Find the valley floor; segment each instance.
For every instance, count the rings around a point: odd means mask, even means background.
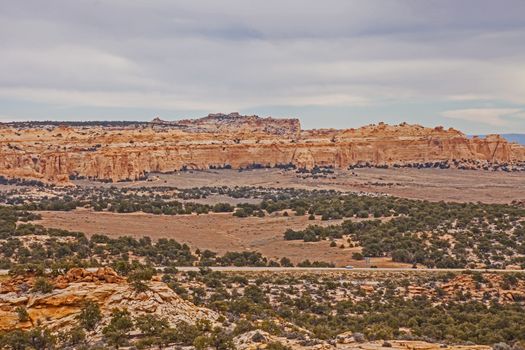
[[[326,241],[315,242],[287,241],[283,239],[283,233],[288,228],[299,230],[313,224],[325,226],[339,224],[342,220],[323,221],[319,220],[311,221],[305,216],[276,216],[237,218],[228,213],[217,213],[202,215],[177,215],[173,216],[138,213],[120,214],[78,209],[70,212],[52,211],[41,211],[42,219],[35,222],[46,227],[85,232],[89,236],[96,234],[103,234],[113,237],[127,235],[137,238],[148,236],[153,239],[172,238],[181,243],[187,243],[191,248],[208,249],[223,254],[229,251],[238,251],[251,250],[260,252],[266,257],[279,259],[287,256],[294,264],[307,259],[332,262],[339,266],[350,264],[359,267],[365,267],[365,261],[352,260],[352,253],[360,251],[360,247],[347,248],[330,247],[330,242]],[[388,258],[373,258],[371,264],[381,267],[397,267],[410,266],[409,264],[395,263]]]
[[[451,169],[427,169],[393,168],[386,169],[372,168],[364,168],[351,170],[336,170],[334,174],[329,174],[315,177],[310,174],[298,174],[293,170],[286,171],[278,169],[260,169],[244,171],[232,170],[189,171],[170,174],[150,174],[148,181],[126,182],[114,184],[105,184],[105,186],[131,187],[152,186],[172,186],[180,188],[186,188],[206,186],[241,186],[288,187],[308,189],[334,189],[340,191],[358,191],[374,193],[383,193],[406,198],[439,201],[499,203],[509,203],[515,200],[525,200],[525,172],[480,171]],[[81,186],[101,185],[102,184],[86,181],[74,181]]]

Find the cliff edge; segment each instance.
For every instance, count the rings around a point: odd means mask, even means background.
[[[83,178],[111,181],[134,180],[144,178],[149,172],[170,172],[183,169],[244,168],[255,166],[272,167],[283,165],[309,169],[318,166],[345,168],[356,166],[402,166],[416,164],[445,164],[449,166],[466,166],[470,168],[487,168],[495,164],[513,165],[525,162],[525,147],[508,141],[497,135],[469,138],[458,130],[440,127],[430,128],[410,124],[390,125],[382,123],[359,128],[338,130],[334,129],[302,130],[298,119],[260,118],[256,116],[242,116],[237,113],[227,114],[212,114],[200,119],[169,122],[156,119],[149,123],[99,123],[46,124],[42,123],[5,124],[0,127],[0,175],[12,178],[27,178],[56,183],[65,183],[74,178]]]

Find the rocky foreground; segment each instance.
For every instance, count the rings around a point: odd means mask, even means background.
[[[201,319],[215,321],[218,316],[214,311],[197,307],[191,303],[182,299],[165,284],[159,281],[149,281],[148,291],[140,292],[133,290],[127,282],[110,268],[101,268],[96,272],[92,273],[80,268],[70,269],[67,274],[58,276],[53,282],[53,291],[49,293],[32,292],[36,278],[19,276],[0,284],[0,331],[8,331],[16,328],[25,329],[31,328],[38,324],[52,330],[62,330],[72,327],[79,312],[86,301],[94,301],[100,306],[105,322],[101,322],[101,326],[107,322],[113,308],[126,309],[134,315],[145,314],[152,314],[162,317],[166,317],[173,324],[182,321],[193,323]],[[29,317],[21,323],[16,308],[21,306],[26,309]]]
[[[61,125],[57,123],[14,123],[0,125],[0,176],[12,178],[25,178],[57,183],[66,183],[75,178],[84,178],[108,181],[138,180],[153,172],[171,172],[186,169],[199,169],[271,167],[293,167],[311,169],[317,166],[322,167],[348,168],[354,166],[393,166],[456,167],[472,169],[496,169],[512,170],[521,169],[525,160],[525,147],[509,142],[497,135],[471,139],[456,129],[433,128],[404,124],[393,126],[382,124],[353,129],[301,130],[298,119],[278,119],[232,114],[217,114],[195,120],[168,122],[156,119],[149,123],[68,123]]]
[[[146,315],[150,315],[167,320],[170,326],[175,326],[182,321],[191,325],[203,320],[219,326],[222,317],[215,311],[202,307],[198,307],[180,297],[164,283],[157,280],[148,281],[146,290],[138,291],[129,283],[109,268],[101,268],[95,272],[90,272],[81,268],[74,268],[52,280],[52,291],[35,291],[36,276],[16,276],[0,282],[0,334],[18,329],[30,329],[37,326],[55,332],[71,332],[78,320],[82,308],[88,301],[98,304],[102,317],[97,327],[88,333],[87,342],[93,345],[101,343],[103,330],[111,321],[111,315],[115,309],[126,310],[135,317]],[[322,341],[306,336],[296,339],[273,335],[261,329],[246,331],[233,339],[234,348],[243,350],[273,348],[277,344],[289,349],[399,349],[430,350],[443,348],[443,345],[419,341],[398,340],[378,341],[364,341],[362,334],[349,332],[339,334],[333,342]],[[447,349],[490,349],[490,346],[466,345],[460,346],[448,345]],[[283,321],[282,330],[293,326]],[[140,333],[132,332],[131,337],[140,338]],[[26,317],[21,317],[20,309],[26,310]],[[179,347],[169,345],[164,349],[175,349]]]

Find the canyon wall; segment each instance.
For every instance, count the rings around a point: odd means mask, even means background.
[[[336,130],[332,129],[314,130],[301,130],[296,119],[284,120],[233,115],[211,115],[204,118],[173,123],[159,120],[149,123],[115,127],[105,125],[73,126],[39,125],[38,127],[10,125],[0,127],[0,176],[36,179],[51,182],[68,182],[71,177],[116,181],[140,179],[150,172],[170,172],[182,169],[203,169],[229,167],[244,168],[258,165],[270,167],[291,164],[297,167],[310,169],[316,166],[329,166],[341,168],[363,164],[401,166],[414,163],[443,162],[459,161],[481,166],[488,164],[517,164],[525,161],[525,147],[508,142],[497,135],[470,139],[455,129],[433,128],[404,124],[392,126],[381,123],[356,129]]]

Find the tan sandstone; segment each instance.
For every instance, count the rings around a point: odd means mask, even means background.
[[[183,169],[203,169],[229,167],[236,169],[257,165],[270,167],[291,164],[309,169],[315,166],[329,166],[340,168],[361,164],[382,165],[452,161],[456,160],[473,164],[504,163],[512,164],[525,161],[525,147],[511,143],[497,135],[470,139],[456,129],[433,128],[404,124],[392,126],[381,123],[356,129],[334,130],[301,130],[297,119],[275,119],[219,114],[199,119],[176,122],[166,122],[159,120],[147,123],[124,126],[43,126],[6,124],[0,127],[0,176],[37,179],[48,182],[65,183],[74,177],[116,181],[139,179],[152,172],[171,172]]]
[[[75,319],[86,301],[93,301],[99,305],[103,318],[100,327],[104,326],[109,320],[111,312],[114,308],[126,309],[134,316],[145,314],[154,314],[167,319],[170,324],[174,325],[181,320],[192,324],[201,318],[213,321],[218,318],[218,314],[212,310],[198,307],[180,297],[164,283],[156,281],[148,281],[148,290],[144,292],[137,292],[121,277],[116,274],[112,269],[102,268],[95,272],[90,272],[76,267],[64,275],[56,278],[53,282],[55,289],[50,293],[45,294],[32,292],[30,288],[34,281],[34,277],[16,277],[0,284],[0,331],[9,331],[17,328],[26,329],[33,327],[37,323],[52,330],[60,330],[69,328],[76,323]],[[27,310],[30,320],[26,322],[20,322],[16,311],[16,307],[22,307]],[[57,284],[61,284],[61,288],[57,288]],[[91,280],[86,282],[87,276]],[[13,288],[13,284],[19,288]],[[7,284],[10,288],[5,288]]]

